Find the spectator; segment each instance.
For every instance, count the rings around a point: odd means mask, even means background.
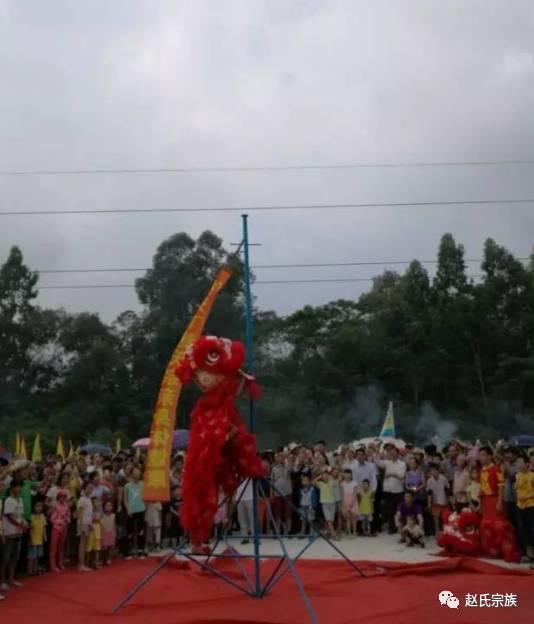
[[[129,556],[137,556],[143,558],[146,556],[144,551],[145,543],[145,521],[144,516],[146,509],[145,503],[142,498],[143,488],[143,483],[141,479],[142,474],[140,469],[136,467],[132,470],[130,481],[126,485],[124,489],[124,503],[128,518]]]
[[[343,472],[343,479],[341,483],[342,495],[342,517],[344,521],[346,534],[349,536],[356,535],[356,531],[358,515],[358,485],[353,479],[353,474],[350,468],[346,468]]]
[[[355,460],[350,465],[351,471],[352,469],[353,479],[360,489],[364,480],[368,480],[372,491],[375,492],[377,487],[377,469],[375,463],[366,459],[366,453],[364,447],[357,447],[355,455]]]
[[[279,450],[275,455],[275,462],[271,471],[271,484],[273,497],[272,501],[273,509],[273,513],[278,532],[281,534],[289,535],[291,526],[292,509],[291,504],[292,486],[290,470],[286,463],[283,450]]]
[[[396,533],[397,529],[395,521],[395,517],[396,509],[403,499],[404,485],[404,481],[406,473],[406,465],[399,457],[398,449],[392,444],[385,445],[387,453],[387,459],[378,461],[378,466],[384,470],[383,491],[383,495],[386,511],[386,518],[388,525],[390,534]]]
[[[236,492],[237,510],[240,531],[243,537],[241,544],[248,544],[254,528],[253,521],[253,479],[245,479],[239,486]]]
[[[415,501],[413,493],[408,491],[403,494],[403,499],[399,504],[396,511],[395,518],[396,525],[400,535],[399,543],[403,543],[407,541],[407,520],[409,516],[414,516],[420,528],[423,529],[423,518],[421,505]]]
[[[102,549],[103,563],[109,566],[112,562],[112,553],[115,546],[117,537],[116,528],[116,521],[115,514],[113,511],[113,502],[109,499],[104,506],[104,513],[101,520],[102,532]]]
[[[86,483],[82,489],[82,494],[77,504],[77,533],[79,538],[78,559],[78,570],[82,572],[88,572],[92,570],[86,564],[86,553],[87,543],[91,532],[91,528],[93,517],[93,504],[90,497],[92,492],[93,487],[91,483]]]
[[[27,557],[28,563],[28,576],[34,576],[38,574],[38,569],[39,561],[44,555],[44,544],[46,540],[46,517],[44,513],[44,505],[42,501],[37,501],[34,505],[34,512],[31,517],[30,524],[28,553]]]
[[[524,562],[534,562],[534,472],[530,470],[526,457],[521,456],[516,460],[517,467],[515,479],[515,485],[516,489],[519,526],[519,543],[524,555]]]
[[[182,502],[182,493],[181,486],[178,486],[174,488],[173,487],[170,505],[170,512],[169,535],[171,542],[171,547],[175,548],[178,544],[178,540],[182,537],[183,533],[180,520],[180,513]]]
[[[448,506],[449,498],[448,494],[449,490],[449,483],[445,476],[440,472],[439,465],[434,463],[430,465],[430,476],[427,481],[428,506],[431,510],[431,513],[434,520],[435,535],[437,535],[443,526],[442,516],[444,511]]]
[[[301,537],[313,531],[318,503],[317,489],[312,484],[310,476],[306,474],[303,474],[299,494],[299,513],[301,520]]]
[[[24,515],[24,504],[21,495],[23,484],[19,479],[13,479],[10,485],[10,495],[6,498],[3,509],[2,522],[2,533],[4,541],[1,566],[0,567],[0,592],[7,592],[11,587],[22,588],[22,584],[15,579],[15,571],[21,553],[22,537],[27,530],[29,525]]]
[[[406,475],[405,480],[405,489],[412,492],[414,496],[414,499],[420,503],[425,500],[426,482],[425,475],[420,466],[420,462],[414,455],[408,458]]]
[[[468,501],[471,508],[475,511],[480,511],[480,494],[481,490],[480,479],[480,470],[478,466],[473,466],[470,471],[470,477],[466,491]]]
[[[359,514],[358,518],[362,525],[362,534],[368,536],[377,535],[371,531],[374,512],[374,496],[375,494],[371,488],[369,480],[364,479],[360,488],[358,488],[358,494]]]
[[[50,515],[50,521],[52,528],[49,557],[50,563],[50,571],[55,572],[63,571],[65,555],[66,541],[71,518],[70,507],[67,501],[68,497],[68,492],[62,489],[57,492],[57,499],[53,509]]]
[[[327,467],[325,467],[323,473],[315,479],[314,483],[318,489],[320,494],[319,500],[326,526],[326,530],[327,536],[333,539],[339,539],[334,527],[336,507],[334,485],[334,480]]]
[[[452,489],[453,499],[453,506],[456,511],[460,511],[469,505],[467,490],[470,478],[469,471],[467,465],[467,459],[465,455],[458,455],[456,458],[456,463],[453,475],[453,485]]]
[[[503,449],[503,460],[502,467],[504,483],[502,496],[504,511],[508,519],[512,524],[517,533],[519,533],[519,516],[516,495],[516,474],[518,469],[516,463],[518,456],[518,451],[513,447],[510,446]]]
[[[158,552],[161,548],[162,507],[162,502],[150,502],[146,504],[145,518],[146,530],[146,546],[153,551]]]

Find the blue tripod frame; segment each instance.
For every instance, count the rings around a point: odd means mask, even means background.
[[[295,538],[304,537],[309,539],[296,555],[290,556],[278,527],[261,479],[251,478],[253,489],[253,535],[232,535],[230,539],[252,537],[253,554],[240,554],[229,542],[229,537],[227,533],[217,537],[210,554],[201,554],[191,551],[188,537],[183,538],[176,548],[162,558],[150,573],[140,580],[113,609],[113,613],[117,613],[153,578],[176,556],[181,556],[240,591],[254,598],[263,598],[277,585],[288,572],[291,572],[312,624],[319,624],[319,620],[305,589],[301,578],[296,568],[296,563],[318,539],[324,540],[361,577],[366,577],[365,573],[338,548],[328,537],[318,530],[309,535],[294,535]],[[238,251],[243,247],[244,255],[244,270],[246,313],[247,369],[253,371],[253,321],[250,276],[248,228],[248,215],[242,215],[243,231],[243,239]],[[242,584],[215,567],[210,563],[212,559],[232,559],[244,578]],[[259,497],[264,500],[267,518],[273,529],[274,535],[260,534],[259,517]],[[281,555],[261,554],[261,540],[278,540]],[[262,560],[266,561],[277,558],[278,562],[265,582],[262,580],[261,567]],[[249,429],[253,434],[255,427],[255,402],[250,398],[249,407]],[[254,564],[252,579],[242,564],[243,560],[252,560]],[[241,490],[236,502],[238,504],[249,482]],[[223,552],[216,552],[221,542],[227,547]],[[218,505],[221,506],[227,502],[227,497]],[[271,485],[276,495],[281,494]],[[290,503],[293,509],[299,511]]]

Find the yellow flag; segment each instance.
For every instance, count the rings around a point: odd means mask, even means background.
[[[15,455],[18,456],[20,455],[21,443],[21,437],[19,433],[16,433],[15,450]]]
[[[61,436],[58,437],[56,452],[56,455],[62,458],[63,460],[65,457],[65,453],[63,441]]]
[[[119,453],[121,450],[121,439],[119,438],[117,438],[116,442],[115,453]]]
[[[71,440],[69,443],[69,448],[68,459],[70,459],[75,456],[73,445]]]
[[[38,432],[35,437],[32,454],[32,461],[35,462],[42,461],[42,453],[40,441],[40,435]]]
[[[28,459],[28,455],[26,445],[25,437],[23,436],[22,435],[20,442],[20,452],[19,454],[22,459]]]
[[[168,364],[162,380],[153,416],[150,437],[150,444],[147,457],[143,495],[144,501],[170,501],[170,478],[169,471],[172,452],[173,435],[176,416],[176,408],[182,386],[181,382],[174,373],[175,368],[184,356],[188,348],[200,337],[217,295],[224,287],[232,273],[228,267],[222,267],[211,286],[210,290],[196,311],[174,351]]]
[[[135,455],[135,459],[138,461],[140,459],[141,455],[141,450],[138,446],[136,449]]]

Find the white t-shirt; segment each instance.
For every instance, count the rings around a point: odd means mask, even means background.
[[[383,491],[387,493],[400,493],[404,492],[404,480],[406,472],[406,465],[402,460],[399,459],[395,460],[383,460],[378,462],[379,467],[384,469],[384,474]]]
[[[77,504],[78,520],[78,526],[86,526],[92,524],[93,506],[91,500],[86,496],[81,496]]]
[[[241,502],[251,502],[253,499],[253,479],[245,479],[238,487],[236,491],[236,496],[235,500],[239,500]],[[241,497],[239,496],[243,493]]]
[[[444,475],[440,474],[437,479],[431,476],[427,481],[426,488],[428,493],[432,494],[432,500],[433,504],[437,505],[446,506],[448,503],[447,488],[448,490],[448,481]]]
[[[17,522],[21,524],[24,519],[23,515],[24,511],[23,503],[21,498],[15,498],[10,496],[5,500],[2,519],[2,534],[6,537],[15,537],[23,534],[23,529],[11,523],[6,516],[9,515]]]

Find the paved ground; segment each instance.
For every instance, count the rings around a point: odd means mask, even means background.
[[[366,537],[346,538],[333,542],[351,560],[394,561],[411,563],[429,561],[436,561],[439,550],[433,537],[426,538],[426,548],[410,547],[398,543],[398,535],[392,535],[382,534],[376,537]],[[316,559],[342,559],[341,555],[335,551],[328,542],[322,539],[317,539],[304,554],[303,558]],[[266,555],[281,555],[281,548],[278,540],[264,538],[260,545],[260,553]],[[289,555],[294,556],[307,544],[306,540],[293,538],[283,540]],[[234,546],[241,554],[253,554],[253,544],[242,545],[239,539],[228,538],[228,544]],[[508,564],[502,561],[491,560],[491,562],[507,567],[528,569],[527,565]],[[225,546],[218,549],[219,553]]]

